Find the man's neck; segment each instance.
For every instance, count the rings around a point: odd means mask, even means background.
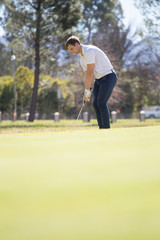
[[[82,47],[81,43],[80,45],[80,52],[81,56],[83,56]]]

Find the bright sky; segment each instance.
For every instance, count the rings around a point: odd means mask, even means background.
[[[137,27],[141,27],[141,26],[143,23],[143,17],[138,9],[134,6],[134,2],[136,1],[133,0],[119,0],[121,3],[123,10],[124,14],[124,18],[123,23],[124,21],[125,26],[132,25],[133,29],[136,29]]]
[[[0,26],[0,38],[4,33],[4,32],[2,28]]]
[[[4,33],[4,32],[1,26],[0,27],[0,38]],[[3,17],[3,11],[1,9],[0,13],[0,17]]]
[[[143,18],[139,11],[134,5],[134,0],[118,0],[121,2],[124,13],[124,18],[123,23],[124,21],[125,26],[132,25],[133,31],[133,33],[136,29],[138,27],[142,26],[143,22],[142,24],[142,18]],[[0,26],[0,38],[4,33],[4,32],[2,28]],[[2,16],[2,14],[0,11],[0,16]]]
[[[0,38],[3,34],[4,36],[4,32],[1,26],[0,27]]]

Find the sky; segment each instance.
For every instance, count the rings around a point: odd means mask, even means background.
[[[0,28],[0,37],[4,35],[4,32],[1,26]]]
[[[139,11],[134,5],[134,0],[118,0],[121,2],[124,13],[124,17],[123,21],[125,26],[127,27],[130,23],[132,25],[132,29],[133,33],[135,31],[137,27],[141,26],[143,23],[142,18],[143,20],[143,18]],[[0,38],[4,33],[4,32],[2,28],[0,26]],[[0,12],[0,16],[2,16],[2,12]]]
[[[130,24],[132,25],[133,29],[137,29],[136,28],[141,26],[143,23],[143,17],[140,12],[134,5],[135,0],[119,0],[122,6],[122,7],[124,14],[124,19],[123,21],[125,26],[128,26]]]
[[[4,33],[4,32],[1,26],[0,27],[0,38]],[[0,11],[0,17],[3,17],[3,11]]]

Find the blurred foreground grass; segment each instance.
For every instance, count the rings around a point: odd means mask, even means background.
[[[160,154],[159,150],[160,136],[160,126],[152,126],[154,127],[128,128],[117,128],[109,130],[98,130],[91,128],[76,132],[62,132],[50,134],[36,134],[12,136],[0,136],[0,239],[5,240],[123,240],[160,240]]]
[[[77,120],[60,120],[60,122],[56,122],[53,120],[35,120],[34,122],[18,121],[4,121],[0,122],[0,134],[10,134],[25,133],[29,133],[40,132],[38,133],[50,132],[69,131],[84,130],[88,129],[93,130],[98,129],[97,122],[95,119],[87,123],[85,123],[81,120],[75,121]],[[115,128],[134,127],[155,126],[160,125],[160,119],[146,119],[145,122],[140,122],[139,119],[118,119],[116,123],[111,123],[111,128]]]

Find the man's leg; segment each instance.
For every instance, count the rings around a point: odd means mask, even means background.
[[[97,106],[99,110],[101,117],[101,119],[102,123],[101,128],[110,128],[110,117],[109,110],[107,106],[107,103],[111,95],[115,85],[117,81],[117,78],[115,73],[114,73],[107,75],[100,83],[99,92],[97,102]]]
[[[93,104],[96,114],[98,125],[100,129],[102,127],[102,123],[101,114],[97,105],[97,102],[99,91],[100,86],[95,82],[93,90]]]

